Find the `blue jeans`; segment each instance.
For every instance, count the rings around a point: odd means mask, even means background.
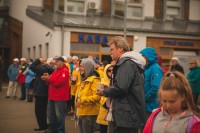
[[[55,101],[49,100],[49,105],[50,121],[52,129],[52,132],[55,133],[65,133],[65,120],[66,112],[65,114],[66,110],[66,101]]]

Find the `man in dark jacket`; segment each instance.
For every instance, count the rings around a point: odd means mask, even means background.
[[[112,119],[110,119],[109,126],[110,133],[138,133],[138,128],[142,128],[144,125],[146,120],[145,113],[144,87],[144,81],[143,72],[135,60],[129,57],[123,55],[128,51],[130,50],[129,45],[126,40],[122,37],[115,37],[109,42],[110,52],[112,59],[116,61],[116,63],[113,69],[113,85],[102,91],[102,90],[98,91],[97,94],[102,95],[109,97],[110,97],[111,101],[111,104],[110,109],[112,109]]]
[[[35,103],[35,113],[37,121],[39,128],[34,129],[34,131],[41,131],[47,129],[47,112],[48,94],[48,87],[46,83],[46,82],[40,77],[44,75],[44,73],[48,73],[50,75],[54,70],[50,66],[45,64],[45,59],[42,57],[41,57],[37,59],[30,65],[30,69],[36,74],[35,79],[34,87]]]
[[[183,74],[184,74],[184,70],[182,66],[180,65],[178,61],[179,59],[176,57],[174,57],[171,59],[172,65],[170,69],[172,71],[178,71],[182,73]]]

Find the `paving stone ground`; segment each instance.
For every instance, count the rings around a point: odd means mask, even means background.
[[[18,87],[18,89],[17,94],[18,98],[15,100],[11,98],[9,99],[5,99],[7,89],[7,85],[6,82],[3,86],[3,91],[0,92],[0,133],[33,133],[33,129],[38,127],[37,124],[34,112],[34,102],[30,103],[23,101],[18,100],[19,96],[20,96],[20,87]],[[65,124],[66,132],[67,133],[78,133],[78,129],[76,128],[75,127],[74,121],[71,120],[72,116],[68,116],[67,115]]]

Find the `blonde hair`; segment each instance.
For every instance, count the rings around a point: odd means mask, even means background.
[[[130,47],[127,41],[124,37],[118,36],[113,37],[109,42],[108,45],[109,47],[112,43],[113,44],[118,48],[123,48],[124,53],[125,52],[130,51]]]
[[[193,100],[192,93],[190,86],[185,76],[181,73],[177,71],[170,71],[165,74],[161,83],[160,90],[159,88],[158,94],[159,100],[163,99],[161,97],[162,90],[163,91],[172,90],[176,90],[179,95],[183,97],[185,97],[185,99],[182,104],[182,108],[183,112],[185,110],[191,111],[197,114],[196,111],[196,107]],[[160,102],[160,106],[162,106],[162,103]]]
[[[192,59],[189,61],[194,63],[196,67],[200,67],[200,63],[198,59]]]

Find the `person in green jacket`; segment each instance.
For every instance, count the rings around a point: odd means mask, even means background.
[[[187,76],[187,78],[190,84],[192,90],[194,102],[197,107],[198,97],[200,93],[200,63],[198,59],[193,59],[189,61],[190,66],[189,70],[190,68],[190,71]]]

